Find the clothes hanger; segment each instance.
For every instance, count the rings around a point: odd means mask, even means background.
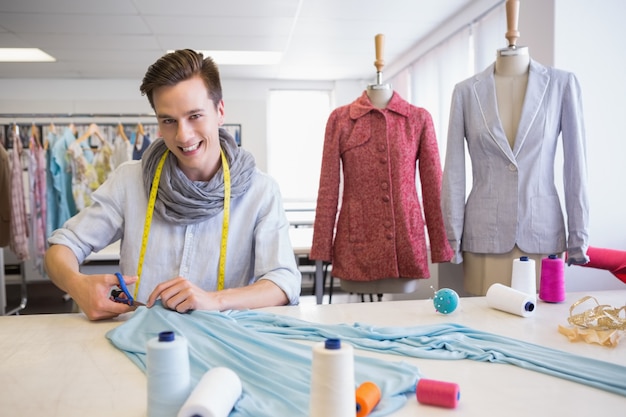
[[[87,139],[93,135],[97,136],[103,144],[104,142],[105,144],[105,140],[102,136],[97,125],[95,123],[91,123],[87,129],[85,133],[84,133],[77,139],[76,140],[77,143],[80,143]]]
[[[139,122],[137,126],[137,134],[142,134],[140,135],[145,136],[145,131],[143,126],[141,122]]]
[[[117,134],[122,137],[125,142],[130,142],[129,139],[125,133],[124,128],[121,122],[119,122],[117,128]]]
[[[42,147],[42,144],[40,139],[39,130],[35,123],[33,122],[31,126],[30,134],[35,140],[35,141],[40,148]]]

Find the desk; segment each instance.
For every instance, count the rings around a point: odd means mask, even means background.
[[[293,250],[296,257],[301,256],[309,256],[313,239],[314,228],[310,227],[291,227],[289,230],[290,239],[292,244]],[[315,260],[315,296],[317,304],[322,304],[324,291],[323,266],[323,261],[319,260]]]
[[[120,255],[119,257],[121,243],[120,239],[98,252],[93,252],[86,258],[86,262],[103,262],[110,261],[119,262]]]
[[[307,226],[313,226],[315,218],[316,202],[314,201],[284,201],[283,205],[286,216],[289,222],[292,227]]]
[[[291,211],[286,211],[286,216],[291,226],[297,228],[301,226],[309,227],[313,226],[315,218],[315,210],[293,210]]]
[[[126,317],[104,322],[88,322],[82,314],[0,317],[0,409],[13,416],[53,415],[66,417],[81,416],[145,416],[147,397],[145,375],[123,354],[111,345],[104,336],[107,331],[122,323]],[[409,358],[356,350],[358,355],[379,357],[392,361],[405,361],[417,365],[424,377],[458,383],[461,389],[461,399],[457,410],[451,410],[421,405],[413,397],[392,417],[443,416],[485,417],[490,416],[525,417],[529,415],[583,417],[594,415],[620,416],[626,408],[626,397],[514,366],[470,361],[444,361]],[[575,354],[626,366],[626,335],[615,348],[571,342],[557,331],[557,324],[566,325],[570,305],[584,295],[594,295],[600,303],[621,306],[626,302],[626,291],[606,291],[608,292],[568,294],[566,302],[559,304],[539,303],[533,317],[525,318],[490,309],[484,297],[462,298],[458,310],[447,316],[435,313],[431,300],[393,301],[389,302],[275,307],[260,310],[319,323],[366,323],[382,326],[404,326],[453,322]]]

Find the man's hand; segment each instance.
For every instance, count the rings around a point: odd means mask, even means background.
[[[124,313],[136,310],[137,306],[130,306],[126,304],[116,302],[110,299],[111,288],[119,284],[117,277],[113,274],[87,275],[83,274],[74,280],[74,286],[70,294],[81,310],[90,320],[100,320],[112,318]],[[136,282],[137,277],[125,277],[125,284],[130,285]]]
[[[218,299],[215,292],[208,292],[203,290],[182,277],[177,277],[158,284],[150,295],[146,305],[151,308],[159,297],[163,305],[167,308],[178,312],[183,313],[193,310],[220,310]]]
[[[267,279],[261,279],[249,285],[235,288],[229,288],[219,291],[205,291],[182,277],[175,278],[158,284],[150,295],[146,304],[149,308],[160,298],[164,307],[183,313],[193,310],[208,310],[217,311],[251,309],[272,306],[284,305],[288,303],[288,299],[285,293],[273,282]]]

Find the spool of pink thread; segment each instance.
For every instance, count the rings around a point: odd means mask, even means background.
[[[422,404],[438,406],[448,408],[456,408],[460,399],[460,390],[458,384],[448,382],[426,379],[420,379],[417,384],[416,391],[417,401]]]
[[[556,303],[564,301],[566,297],[564,271],[564,261],[556,255],[549,255],[549,258],[542,258],[541,268],[540,283],[539,298],[545,302]]]

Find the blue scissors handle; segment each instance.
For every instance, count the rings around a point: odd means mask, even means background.
[[[123,277],[121,273],[117,272],[115,274],[118,280],[119,284],[119,289],[122,291],[112,291],[114,302],[124,303],[132,306],[134,304],[134,300],[128,289],[126,285]],[[127,297],[119,297],[123,293]]]

